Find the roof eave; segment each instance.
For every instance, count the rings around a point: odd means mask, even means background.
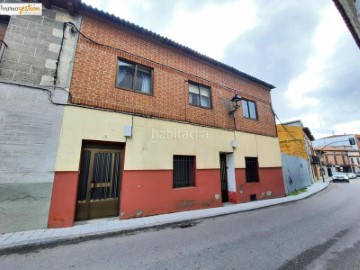
[[[135,24],[93,7],[82,3],[82,10],[87,11],[94,14],[105,18],[111,21],[136,32],[147,35],[152,38],[154,38],[164,44],[170,46],[183,52],[198,58],[207,62],[215,66],[217,66],[235,74],[245,79],[258,84],[270,91],[276,87],[252,76],[238,70],[232,67],[218,61],[189,48],[178,43],[144,28]]]
[[[354,39],[356,43],[360,50],[360,38],[358,34],[356,32],[354,27],[344,9],[341,3],[337,0],[333,0],[334,3],[340,13],[343,18],[343,19]]]

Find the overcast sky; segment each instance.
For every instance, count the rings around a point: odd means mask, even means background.
[[[83,0],[83,2],[127,20],[198,51],[224,63],[276,86],[272,93],[273,107],[282,122],[301,119],[305,126],[309,127],[316,138],[333,134],[360,133],[360,52],[332,0],[181,0]]]

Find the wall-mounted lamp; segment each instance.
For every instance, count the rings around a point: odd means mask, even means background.
[[[242,97],[237,94],[230,100],[233,104],[233,106],[235,109],[229,112],[229,115],[234,115],[234,114],[238,109],[240,106],[239,102],[242,100]]]

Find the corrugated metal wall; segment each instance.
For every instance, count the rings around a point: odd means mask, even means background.
[[[282,153],[282,157],[283,167],[282,167],[285,185],[286,193],[287,194],[305,187],[311,185],[310,174],[310,169],[307,160],[298,157],[292,156]]]

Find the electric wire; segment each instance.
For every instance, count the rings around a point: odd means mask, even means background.
[[[143,59],[157,65],[159,65],[173,70],[186,75],[189,76],[195,77],[199,79],[229,90],[236,94],[239,94],[252,97],[252,98],[270,106],[271,106],[271,102],[265,100],[261,98],[257,97],[242,90],[235,89],[218,83],[199,76],[198,75],[190,74],[181,70],[155,61],[145,57],[134,54],[123,49],[122,49],[112,46],[98,42],[89,37],[77,28],[75,24],[71,22],[64,22],[64,25],[71,25],[74,31],[78,32],[82,37],[94,44],[102,47],[125,53],[131,56]]]
[[[66,38],[65,32],[68,26],[72,27],[70,28],[73,34],[78,33],[87,40],[91,42],[96,45],[115,50],[120,51],[133,56],[139,57],[152,62],[159,65],[169,68],[188,75],[190,75],[185,72],[165,65],[143,57],[133,54],[122,49],[118,48],[108,45],[100,43],[88,37],[79,30],[74,23],[70,22],[63,22],[63,30],[62,39],[60,45],[59,53],[56,62],[56,67],[54,73],[54,78],[53,82],[52,89],[44,87],[25,84],[1,80],[0,82],[12,85],[19,86],[25,86],[34,89],[40,90],[46,92],[48,95],[48,99],[50,103],[57,106],[61,106],[76,107],[95,110],[102,111],[120,113],[116,109],[103,108],[79,104],[71,103],[62,103],[54,101],[53,96],[56,89],[65,90],[69,96],[71,101],[72,97],[70,91],[66,88],[57,86],[58,75],[58,71],[60,64],[61,57],[64,45],[64,41]],[[121,113],[132,116],[132,122],[134,116],[145,118],[155,118],[159,120],[164,120],[160,118],[152,116],[126,112],[121,112]],[[236,93],[243,92],[208,80],[198,76],[194,76],[203,80],[219,85],[219,86],[230,90]],[[216,127],[195,123],[190,124],[201,127],[212,127],[218,129],[227,130],[231,131],[231,128],[222,128]],[[245,95],[251,96],[260,101],[268,105],[272,108],[271,103],[260,98],[254,96],[250,94]],[[167,121],[179,122],[180,123],[189,124],[189,122],[176,120],[167,119]],[[234,120],[234,124],[235,130],[233,130],[235,133],[236,127],[235,117]],[[234,133],[235,139],[236,137]]]
[[[289,142],[294,141],[297,143],[300,143],[298,144],[303,145],[303,140],[301,139],[299,139],[293,136],[293,134],[287,129],[286,125],[284,125],[277,115],[274,110],[272,110],[274,115],[276,118],[280,123],[286,133],[292,138],[294,139],[292,140],[285,140]]]

